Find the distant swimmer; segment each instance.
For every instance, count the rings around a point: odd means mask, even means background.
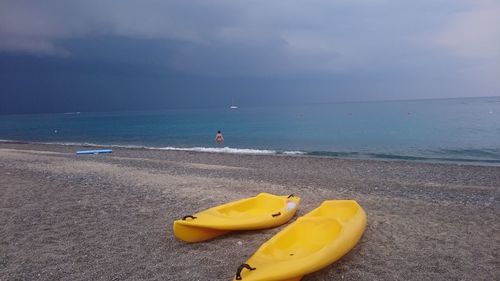
[[[222,131],[217,131],[215,138],[216,143],[222,145],[224,142],[224,138],[221,132]]]

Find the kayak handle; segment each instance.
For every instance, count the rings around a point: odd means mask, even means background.
[[[197,217],[190,215],[186,215],[188,216],[184,216],[182,219],[182,220],[186,220],[187,218],[196,219]]]
[[[290,194],[287,198],[288,199],[292,197],[295,197],[294,194]]]
[[[238,267],[236,275],[236,280],[242,280],[241,273],[244,268],[251,270],[255,270],[257,268],[253,268],[248,264],[244,264],[246,263],[242,264]]]
[[[276,217],[282,214],[280,213],[282,212],[277,212],[279,213],[272,214],[272,217]]]

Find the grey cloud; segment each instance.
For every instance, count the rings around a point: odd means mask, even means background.
[[[63,38],[77,38],[107,35],[149,39],[173,39],[197,44],[201,48],[206,46],[216,48],[234,43],[236,47],[247,45],[251,49],[265,49],[269,46],[274,47],[276,42],[282,41],[281,51],[290,63],[289,67],[297,67],[311,59],[321,69],[326,69],[339,56],[356,64],[356,57],[393,49],[386,41],[401,42],[400,37],[416,35],[426,30],[414,30],[418,23],[421,11],[433,5],[433,1],[424,1],[423,5],[408,4],[402,5],[397,1],[376,0],[368,1],[178,1],[98,1],[94,0],[82,1],[47,1],[2,1],[0,16],[0,39],[34,44],[33,51],[45,49],[36,46],[43,42],[57,50],[55,40]],[[4,49],[15,48],[17,44],[5,44]],[[340,64],[342,68],[348,66],[349,61]],[[426,18],[423,22],[428,21],[433,22],[434,18]],[[350,55],[355,50],[357,55]],[[439,1],[451,3],[455,1]]]
[[[498,34],[498,27],[490,23],[478,26],[485,35],[478,44],[472,29],[463,31],[464,23],[474,21],[474,16],[460,16],[497,7],[494,1],[482,0],[433,0],[413,1],[375,0],[249,1],[215,0],[139,1],[98,0],[76,1],[51,0],[43,1],[17,1],[8,0],[0,2],[0,52],[23,52],[55,56],[71,57],[84,54],[98,55],[100,50],[83,50],[70,43],[98,38],[128,38],[156,45],[152,55],[157,59],[151,63],[161,64],[171,71],[197,75],[231,77],[301,77],[319,75],[351,75],[355,77],[403,74],[410,88],[411,82],[419,84],[432,72],[435,77],[442,77],[442,83],[448,83],[450,73],[463,78],[459,73],[462,69],[468,75],[469,85],[478,84],[489,85],[487,91],[493,92],[499,87],[486,72],[498,71],[499,66],[490,62],[500,60],[498,52],[487,52],[488,62],[477,61],[473,68],[468,67],[470,58],[462,58],[462,54],[491,45],[488,34]],[[466,44],[461,44],[460,37],[468,33]],[[99,58],[105,60],[114,56],[108,53]],[[143,46],[141,50],[152,50]],[[499,22],[492,17],[492,23]]]

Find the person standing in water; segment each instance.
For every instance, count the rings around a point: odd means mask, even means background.
[[[221,132],[222,131],[217,131],[215,138],[215,142],[220,145],[222,145],[224,142],[224,138]]]

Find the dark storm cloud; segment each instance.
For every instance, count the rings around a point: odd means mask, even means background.
[[[66,1],[6,1],[0,2],[0,60],[3,79],[0,90],[3,96],[14,95],[12,91],[24,92],[27,97],[36,90],[44,90],[46,96],[65,88],[65,92],[90,92],[121,91],[129,95],[122,100],[130,100],[130,108],[136,103],[136,92],[125,89],[147,87],[150,105],[159,100],[169,104],[184,104],[176,94],[191,95],[204,103],[219,98],[206,93],[220,93],[225,100],[227,93],[237,93],[240,100],[255,104],[258,98],[267,102],[292,101],[321,101],[406,98],[499,95],[500,86],[496,78],[500,76],[500,3],[490,0],[435,0],[413,1],[372,0],[254,1],[117,1],[108,0]],[[13,83],[31,78],[25,68],[40,69],[44,74],[33,78],[41,84],[36,88]],[[120,72],[128,69],[135,74],[130,75]],[[123,79],[121,84],[112,82],[118,77]],[[65,78],[66,82],[59,82],[54,77]],[[201,84],[201,88],[192,86],[193,82]],[[17,67],[23,71],[11,71]]]

